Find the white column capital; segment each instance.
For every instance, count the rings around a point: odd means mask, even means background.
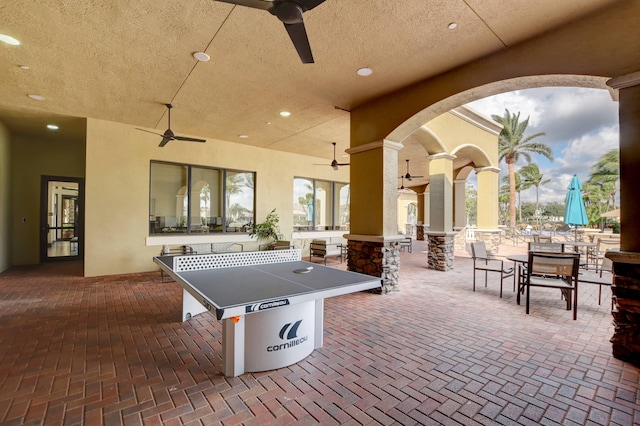
[[[614,89],[622,89],[638,85],[640,85],[640,70],[635,72],[620,76],[609,79],[606,83],[606,85]]]
[[[351,155],[373,150],[381,148],[386,148],[393,149],[398,151],[405,147],[400,143],[388,140],[381,140],[373,142],[361,145],[347,149],[345,152]]]
[[[457,156],[452,154],[446,153],[436,153],[438,154],[429,155],[427,158],[432,161],[435,160],[442,159],[446,159],[453,160],[457,158]]]
[[[474,169],[476,173],[487,172],[491,172],[498,173],[502,170],[500,168],[491,166],[486,166],[488,167],[479,167]]]

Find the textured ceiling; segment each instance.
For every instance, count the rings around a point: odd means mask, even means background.
[[[165,103],[173,103],[172,128],[177,134],[212,138],[332,159],[331,141],[338,142],[338,156],[349,147],[349,110],[370,100],[506,48],[609,5],[615,0],[423,0],[327,0],[303,16],[316,63],[302,64],[280,20],[265,11],[209,0],[106,0],[100,1],[74,0],[3,0],[0,4],[0,31],[22,41],[19,47],[0,43],[0,118],[12,132],[43,135],[48,122],[60,122],[61,130],[48,137],[82,137],[81,117],[98,118],[161,131],[167,129]],[[211,62],[197,62],[191,54],[203,50],[211,56]],[[365,78],[356,75],[356,69],[365,66],[373,69],[373,75]],[[45,101],[31,100],[26,94],[44,95]],[[291,117],[279,117],[281,110],[291,111]],[[455,30],[447,29],[450,22],[459,24]],[[405,170],[403,155],[398,170]]]

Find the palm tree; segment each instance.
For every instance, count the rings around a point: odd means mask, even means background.
[[[603,213],[615,208],[615,197],[617,189],[617,183],[620,176],[619,149],[613,149],[602,156],[592,168],[590,176],[585,185],[586,198],[585,203],[591,204],[591,209],[588,209],[590,222],[602,222],[600,215]]]
[[[517,196],[517,203],[516,203],[518,211],[518,221],[522,223],[522,215],[521,190],[528,189],[523,186],[521,177],[519,173],[515,171],[514,175],[516,184],[515,189]],[[508,194],[510,191],[510,176],[503,176],[502,180],[506,187],[501,187],[501,191],[504,190]]]
[[[523,189],[527,189],[530,187],[535,186],[536,190],[536,203],[535,207],[536,217],[538,221],[538,229],[539,227],[539,190],[540,186],[550,182],[551,179],[543,180],[543,174],[540,173],[539,168],[536,163],[530,163],[520,168],[520,174],[523,179],[522,186],[523,184]]]
[[[520,113],[512,114],[506,108],[504,116],[492,115],[492,119],[502,125],[503,127],[499,135],[498,146],[499,161],[504,160],[508,168],[510,192],[510,230],[512,235],[515,234],[516,212],[515,204],[516,196],[516,186],[514,165],[521,157],[531,163],[531,153],[542,155],[553,161],[553,151],[546,145],[541,143],[531,142],[534,139],[545,134],[541,132],[526,136],[524,134],[529,123],[529,118],[522,122],[519,121],[520,117]]]
[[[589,180],[605,183],[607,182],[614,183],[618,181],[620,176],[620,172],[619,149],[613,149],[602,156],[596,164],[592,168]]]

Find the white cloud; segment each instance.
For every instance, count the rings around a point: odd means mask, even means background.
[[[546,134],[535,140],[548,146],[554,151],[554,161],[550,162],[543,157],[533,155],[532,161],[538,165],[545,179],[550,179],[550,182],[540,187],[540,202],[544,204],[551,202],[564,202],[568,184],[575,173],[583,183],[588,179],[591,169],[603,154],[619,147],[618,104],[612,101],[607,90],[580,88],[552,88],[526,89],[494,96],[469,103],[470,107],[487,116],[496,115],[502,116],[506,108],[512,113],[520,112],[521,121],[531,116],[526,135],[541,132]],[[535,201],[535,187],[521,193],[522,201]],[[506,175],[506,165],[501,163],[501,177]],[[516,166],[516,170],[526,163],[520,161]]]

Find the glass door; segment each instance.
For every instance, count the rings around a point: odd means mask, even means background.
[[[81,258],[83,254],[83,180],[76,178],[67,178],[43,176],[41,187],[41,236],[40,247],[41,261],[68,260]]]

